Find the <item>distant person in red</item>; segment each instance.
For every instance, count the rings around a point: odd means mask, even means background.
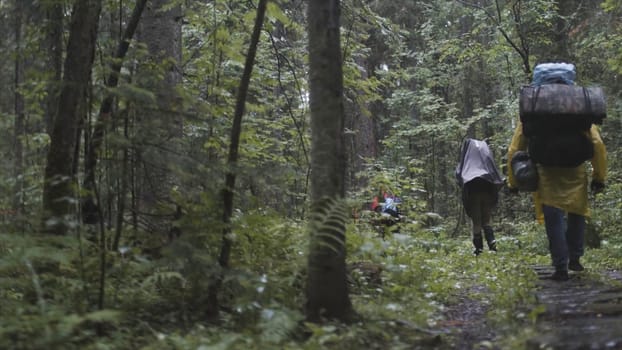
[[[373,200],[370,206],[370,209],[375,212],[379,212],[381,209],[380,203],[378,199],[378,196],[374,196]]]
[[[397,218],[399,218],[399,211],[397,206],[400,202],[399,198],[384,191],[383,194],[383,202],[380,202],[378,196],[375,196],[370,206],[371,210],[375,212],[385,213]]]
[[[497,246],[493,228],[490,224],[492,211],[498,200],[498,192],[503,185],[504,181],[497,167],[492,153],[486,142],[469,138],[465,140],[462,146],[460,158],[455,174],[457,182],[462,191],[462,199],[465,210],[472,222],[472,240],[474,247],[474,252],[476,256],[482,253],[484,248],[483,243],[482,230],[490,251],[497,251]]]

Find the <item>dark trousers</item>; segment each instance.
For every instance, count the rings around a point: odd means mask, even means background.
[[[465,200],[464,204],[466,213],[472,221],[472,227],[473,237],[480,236],[484,226],[490,226],[491,216],[493,208],[495,204],[494,195],[484,192],[472,192],[474,193],[469,193]]]
[[[549,248],[552,260],[552,265],[559,270],[567,270],[567,265],[569,260],[577,260],[583,255],[584,249],[585,217],[577,214],[569,213],[566,218],[565,212],[561,209],[545,205],[542,206],[543,211],[546,231],[549,243]]]
[[[494,185],[484,180],[477,178],[465,184],[463,190],[462,196],[465,212],[472,222],[472,228],[473,238],[481,237],[481,232],[484,227],[490,227],[491,215],[494,208],[497,202],[497,193],[495,190]]]

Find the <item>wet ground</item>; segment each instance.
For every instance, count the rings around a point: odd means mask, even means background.
[[[598,273],[583,272],[570,274],[570,280],[562,282],[553,281],[548,278],[554,272],[551,266],[533,266],[539,278],[534,292],[537,302],[543,306],[543,311],[537,318],[536,325],[537,335],[525,341],[525,348],[529,350],[541,349],[558,350],[580,350],[622,349],[622,273],[617,271]],[[486,320],[487,305],[471,300],[467,294],[446,311],[447,323],[441,326],[452,334],[444,345],[452,349],[502,349],[495,344],[496,332],[488,324]],[[468,292],[484,292],[474,290]]]
[[[537,301],[546,307],[545,311],[538,317],[538,330],[540,334],[527,342],[527,349],[562,349],[566,350],[581,349],[622,349],[622,274],[615,271],[609,271],[602,274],[595,274],[587,272],[571,273],[569,281],[558,282],[547,279],[553,271],[551,267],[545,266],[533,267],[540,277],[536,294]]]
[[[477,293],[486,293],[484,287],[474,287],[459,298],[459,302],[453,306],[449,307],[445,314],[448,320],[441,325],[445,330],[453,334],[446,345],[453,349],[462,350],[481,349],[490,348],[486,345],[492,342],[496,336],[495,330],[488,324],[487,317],[488,305],[467,296]]]

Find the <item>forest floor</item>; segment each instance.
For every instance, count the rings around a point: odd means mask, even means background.
[[[548,279],[554,270],[550,266],[533,266],[538,276],[535,293],[535,298],[542,308],[536,319],[536,334],[525,341],[526,349],[562,349],[567,350],[590,349],[622,349],[622,271],[609,271],[600,273],[587,271],[572,274],[569,281],[559,282]],[[495,345],[495,339],[498,335],[494,327],[488,324],[487,317],[488,305],[469,298],[468,294],[484,291],[471,290],[447,311],[448,320],[444,325],[452,335],[451,345],[453,349],[501,349]]]

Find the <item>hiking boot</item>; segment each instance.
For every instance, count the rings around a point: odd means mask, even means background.
[[[475,248],[473,254],[477,256],[483,252],[483,239],[481,235],[477,236],[476,234],[473,239],[473,244]]]
[[[568,264],[568,269],[574,271],[584,271],[585,269],[581,264],[578,259],[576,260],[570,260]]]
[[[556,270],[550,277],[551,280],[558,281],[565,281],[569,280],[568,270]]]
[[[490,251],[497,251],[496,240],[493,239],[492,241],[487,241],[487,244]]]
[[[484,226],[483,228],[485,236],[489,250],[493,251],[497,251],[496,241],[492,227],[488,226]]]

